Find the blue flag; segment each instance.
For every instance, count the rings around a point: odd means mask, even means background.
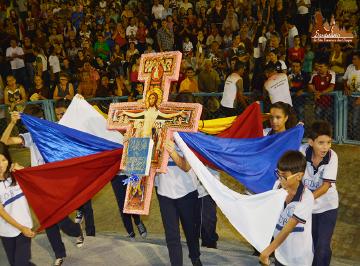
[[[93,154],[100,152],[117,149],[123,147],[120,144],[80,131],[46,120],[23,114],[21,114],[21,119],[30,133],[34,142],[39,150],[44,159],[45,162],[53,162]]]
[[[298,126],[284,132],[260,138],[248,139],[221,138],[198,133],[179,133],[181,137],[191,149],[197,152],[214,165],[227,173],[236,179],[252,192],[259,193],[271,190],[276,180],[274,172],[276,168],[277,162],[284,152],[291,150],[298,150],[301,144],[304,132],[303,126]]]

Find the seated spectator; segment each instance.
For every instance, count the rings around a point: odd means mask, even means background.
[[[129,45],[129,47],[127,51],[126,52],[126,61],[129,61],[127,62],[131,61],[131,59],[135,54],[139,54],[139,52],[136,48],[136,46],[134,42],[130,42]]]
[[[90,63],[91,62],[85,62],[83,66],[82,71],[87,72],[88,72],[90,76],[90,80],[96,84],[97,85],[100,79],[100,76],[98,72]]]
[[[207,38],[206,40],[206,44],[209,48],[211,46],[214,41],[216,41],[221,47],[222,42],[222,38],[219,33],[217,28],[215,27],[214,26],[211,30],[210,34]]]
[[[53,94],[53,98],[54,100],[65,99],[72,100],[72,99],[74,96],[74,90],[73,85],[69,82],[68,77],[66,74],[62,73],[60,73],[59,83],[56,86]]]
[[[114,94],[114,85],[109,83],[109,79],[107,76],[103,76],[101,79],[101,82],[99,87],[96,91],[95,97],[106,97],[113,96]]]
[[[288,49],[288,61],[290,64],[294,61],[299,61],[302,63],[304,60],[305,54],[305,50],[302,46],[301,48],[301,41],[300,36],[295,36],[294,39],[294,45],[293,47]]]
[[[330,72],[328,62],[324,61],[318,62],[317,73],[313,74],[310,81],[308,86],[309,92],[313,94],[315,99],[315,110],[317,119],[324,119],[330,121],[332,117],[333,117],[331,113],[332,107],[332,100],[331,96],[325,95],[326,94],[333,91],[335,86],[335,81],[336,77],[334,72]]]
[[[18,84],[17,83],[15,77],[11,75],[10,75],[6,77],[7,83],[7,85],[4,90],[4,103],[9,106],[9,111],[22,111],[23,107],[25,107],[21,105],[24,104],[27,100],[27,98],[25,90],[23,86]]]
[[[198,85],[197,81],[194,76],[195,74],[194,70],[192,67],[188,67],[186,70],[186,78],[181,82],[180,86],[179,93],[194,93],[199,92]]]
[[[278,50],[271,50],[266,53],[266,65],[273,65],[278,73],[286,73],[287,71],[287,67],[284,61],[278,59],[278,54],[279,54]]]
[[[101,34],[100,33],[97,37],[97,41],[94,46],[94,50],[95,56],[97,56],[101,58],[106,61],[109,59],[110,53],[110,48],[108,44],[105,40],[103,35]]]
[[[78,86],[78,94],[82,95],[85,99],[88,98],[93,98],[96,94],[97,86],[90,78],[90,73],[88,72],[82,72],[81,79],[81,80]]]
[[[306,97],[305,98],[304,93],[306,90],[309,78],[307,74],[300,69],[302,69],[302,65],[300,61],[295,59],[292,63],[291,67],[291,71],[288,76],[288,77],[290,84],[290,91],[292,95],[292,98],[293,106],[297,114],[300,121],[304,121],[304,109]]]
[[[220,79],[219,75],[215,69],[213,69],[212,61],[210,59],[206,59],[204,63],[204,69],[199,72],[198,77],[198,82],[199,90],[202,92],[218,92],[219,90],[220,83]]]
[[[34,85],[31,94],[30,99],[31,101],[35,101],[49,99],[50,93],[49,88],[45,86],[41,76],[37,75],[35,75],[34,80]]]
[[[189,36],[186,36],[184,40],[182,45],[183,51],[183,53],[188,54],[192,52],[193,52],[193,45],[191,41],[190,40]]]
[[[345,71],[345,53],[343,53],[342,49],[342,45],[339,43],[334,43],[333,45],[333,49],[330,55],[330,62],[331,70],[335,72],[337,77],[344,75]],[[342,80],[337,79],[337,82],[341,82]]]

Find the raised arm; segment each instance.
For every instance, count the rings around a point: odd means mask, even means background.
[[[121,115],[124,114],[132,118],[136,118],[140,117],[144,115],[144,111],[143,111],[139,113],[133,113],[125,111],[121,111],[123,112],[119,114]]]
[[[191,169],[191,167],[185,158],[180,156],[175,149],[175,145],[173,141],[168,140],[165,145],[165,147],[171,157],[177,166],[184,171],[187,172]]]
[[[16,123],[20,118],[20,114],[17,112],[12,112],[11,115],[11,120],[7,127],[4,131],[1,137],[1,142],[2,142],[7,145],[13,145],[22,144],[23,141],[21,137],[10,137],[12,131]]]

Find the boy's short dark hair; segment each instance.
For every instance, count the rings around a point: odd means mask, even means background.
[[[293,63],[298,63],[298,64],[302,65],[302,62],[298,59],[296,59],[291,62]]]
[[[293,174],[300,172],[305,172],[306,166],[306,160],[304,156],[301,152],[293,150],[291,150],[284,153],[279,160],[277,164],[277,168],[281,171],[288,171],[292,173]]]
[[[39,118],[44,118],[44,112],[41,107],[35,104],[29,104],[24,108],[23,113],[29,115]]]
[[[56,101],[54,105],[55,110],[57,108],[66,108],[66,110],[69,106],[71,102],[70,100],[66,99],[60,99]]]
[[[186,68],[186,72],[189,71],[193,71],[194,73],[194,71],[193,67],[190,66]]]
[[[320,121],[316,121],[311,125],[310,130],[308,137],[312,140],[314,140],[320,136],[325,135],[330,137],[331,139],[332,137],[332,128],[329,122],[322,120],[318,120]]]

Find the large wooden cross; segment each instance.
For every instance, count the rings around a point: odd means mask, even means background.
[[[190,103],[168,102],[168,99],[171,81],[178,80],[182,54],[179,52],[166,52],[162,53],[143,54],[141,57],[138,79],[145,82],[143,96],[142,100],[138,102],[118,103],[114,103],[110,105],[108,120],[108,128],[120,131],[126,131],[126,138],[137,137],[149,137],[153,139],[154,143],[154,147],[152,155],[150,172],[149,176],[142,177],[140,182],[136,187],[128,183],[124,207],[124,213],[140,214],[147,215],[149,211],[154,180],[156,172],[166,173],[169,155],[164,147],[167,140],[171,138],[174,131],[191,132],[197,131],[199,121],[202,109],[202,105],[195,103]],[[127,158],[128,142],[124,143],[124,150],[120,168],[124,170]]]

